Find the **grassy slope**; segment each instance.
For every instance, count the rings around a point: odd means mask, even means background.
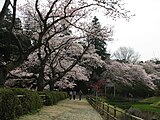
[[[33,115],[29,115],[23,116],[16,120],[103,120],[99,114],[91,107],[85,99],[81,100],[83,101],[75,100],[67,100],[69,99],[60,102],[56,105],[51,106],[47,106],[43,107],[41,111]]]
[[[153,97],[147,98],[141,101],[142,102],[147,102],[152,103],[159,102],[160,100],[160,96],[158,97]]]
[[[157,112],[160,113],[160,108],[159,104],[160,100],[160,97],[153,97],[145,99],[139,102],[142,104],[137,104],[133,105],[133,108],[139,109],[143,111]],[[150,104],[147,104],[148,103]]]

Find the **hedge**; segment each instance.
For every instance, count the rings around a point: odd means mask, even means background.
[[[44,92],[39,92],[39,95],[45,95],[45,99],[44,104],[45,105],[47,106],[56,104],[58,101],[65,99],[69,96],[68,95],[66,92],[62,92],[48,91],[42,91]]]
[[[24,97],[18,97],[18,108],[20,108],[16,110],[18,116],[21,115],[36,111],[42,107],[43,103],[42,104],[42,99],[40,97],[37,92],[28,90],[27,89],[15,88],[16,89],[11,89],[15,94],[16,95],[21,95]]]
[[[12,90],[6,89],[0,89],[0,119],[3,120],[10,120],[14,119],[16,115],[15,114],[17,106],[18,108],[17,102],[18,104],[18,98],[16,97],[15,96],[14,92]]]
[[[29,113],[39,110],[42,106],[43,104],[46,105],[51,105],[55,104],[59,101],[67,98],[68,96],[66,92],[60,92],[48,91],[40,92],[32,91],[25,89],[20,88],[8,89],[4,89],[0,88],[0,120],[14,120],[16,117]],[[40,95],[45,95],[45,99],[43,100],[41,96],[40,98]],[[20,95],[19,97],[17,96]]]
[[[37,92],[30,91],[26,89],[0,89],[0,118],[3,120],[11,120],[18,116],[26,114],[31,112],[36,111],[42,107],[42,100],[38,94],[37,93]],[[17,97],[17,95],[21,95],[24,97]]]

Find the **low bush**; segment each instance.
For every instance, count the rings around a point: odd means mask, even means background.
[[[44,93],[45,97],[46,95],[44,105],[48,105],[47,106],[51,105],[56,104],[57,100],[56,97],[57,96],[53,94],[55,93],[46,91]]]
[[[13,120],[14,118],[19,116],[25,114],[35,111],[42,107],[42,100],[36,92],[30,91],[26,89],[0,89],[0,119],[3,120]],[[19,97],[17,97],[17,95],[22,95]]]
[[[18,98],[19,101],[17,111],[16,109],[17,115],[26,114],[37,110],[42,107],[42,100],[38,94],[37,92],[28,90],[27,89],[15,88],[11,90],[17,95],[22,95],[22,98],[21,96],[19,97]]]
[[[56,92],[56,97],[58,101],[61,100],[66,99],[68,96],[69,95],[65,92]]]
[[[112,105],[114,105],[120,108],[124,109],[128,109],[132,106],[131,105],[135,103],[135,102],[128,99],[124,97],[120,96],[114,96],[116,97],[112,96],[108,96],[106,99],[106,102]]]
[[[18,100],[13,91],[8,89],[0,89],[0,119],[3,120],[10,120],[14,119],[16,115],[15,116],[17,106],[19,105],[15,104],[19,102],[17,102]]]
[[[48,91],[42,91],[44,92],[39,92],[40,95],[45,95],[45,98],[44,105],[48,105],[47,106],[56,104],[58,101],[62,100],[67,98],[68,96],[66,92],[62,92]]]
[[[120,96],[107,96],[106,100],[110,101],[119,102],[128,102],[129,101],[126,97]]]
[[[43,105],[51,105],[55,104],[59,101],[67,98],[68,96],[66,92],[61,92],[49,91],[39,92],[27,90],[28,89],[16,88],[8,89],[0,88],[0,120],[12,120],[19,116],[29,113],[34,112],[38,110],[42,107],[43,103],[45,104]],[[45,98],[41,99],[43,98],[39,95],[41,95]]]

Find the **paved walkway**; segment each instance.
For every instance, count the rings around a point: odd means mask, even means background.
[[[77,100],[71,100],[67,99],[67,100],[60,101],[57,105],[49,106],[45,106],[37,113],[33,115],[27,115],[19,118],[18,120],[103,120],[101,116],[92,108],[86,100],[87,99],[83,99],[80,101],[76,99]]]

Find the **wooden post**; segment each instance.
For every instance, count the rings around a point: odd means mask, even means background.
[[[102,115],[104,115],[104,101],[102,104]]]
[[[107,120],[109,120],[109,105],[107,103]]]
[[[124,117],[124,119],[127,119],[127,110],[125,110]]]
[[[98,94],[96,90],[96,107],[98,110]]]
[[[115,83],[113,87],[114,87],[114,94],[113,92],[114,96],[115,97],[116,92],[116,88]]]
[[[114,106],[114,118],[116,118],[116,106]]]
[[[105,84],[105,100],[107,95],[106,94],[106,88],[107,86]]]
[[[103,104],[101,98],[100,100],[100,111],[102,114],[102,106]]]

